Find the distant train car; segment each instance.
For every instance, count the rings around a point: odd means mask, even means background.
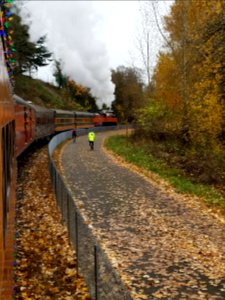
[[[93,113],[85,112],[75,112],[75,128],[90,128],[94,127],[93,120]]]
[[[69,130],[73,129],[75,126],[75,121],[74,112],[72,111],[66,111],[58,109],[55,109],[54,112],[54,117],[55,131],[58,132]]]
[[[114,114],[112,113],[97,113],[93,118],[93,119],[94,126],[116,126],[118,122],[118,121]]]
[[[4,50],[1,36],[0,39],[0,221],[1,219],[0,226],[0,299],[11,299],[13,290],[12,288],[13,284],[13,263],[14,242],[13,238],[14,232],[15,208],[15,177],[16,179],[14,142],[15,138],[15,110],[7,71],[4,59]],[[1,19],[0,21],[0,27],[1,25]]]
[[[94,127],[93,120],[93,113],[83,112],[66,111],[62,110],[56,109],[54,111],[54,115],[55,131],[58,132],[64,131],[66,130],[70,130],[74,128],[89,128]]]

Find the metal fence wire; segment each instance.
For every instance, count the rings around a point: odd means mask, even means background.
[[[49,168],[52,184],[56,197],[57,204],[61,211],[64,222],[67,226],[70,240],[73,245],[76,252],[77,260],[77,269],[78,273],[81,272],[85,279],[88,286],[91,297],[94,300],[132,300],[131,295],[118,274],[111,264],[110,260],[101,247],[98,241],[85,221],[76,204],[76,200],[74,196],[66,185],[63,178],[57,169],[52,157],[53,152],[59,144],[68,139],[71,138],[71,131],[64,132],[54,137],[49,144]],[[81,130],[78,135],[86,134],[86,130]],[[104,128],[95,128],[95,131],[100,131],[105,130]],[[106,130],[118,129],[118,127],[111,127]]]

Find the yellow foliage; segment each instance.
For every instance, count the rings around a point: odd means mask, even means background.
[[[87,93],[87,88],[81,85],[82,84],[78,84],[73,80],[68,80],[67,87],[69,88],[71,95],[73,95],[75,98],[83,95]]]
[[[175,118],[183,128],[188,129],[191,141],[196,147],[200,146],[205,147],[214,147],[215,151],[218,147],[222,147],[219,137],[225,129],[225,122],[224,118],[225,114],[225,89],[224,85],[225,79],[224,71],[225,51],[224,20],[225,0],[218,0],[210,1],[206,0],[198,1],[191,0],[189,1],[175,1],[172,7],[170,15],[165,18],[165,28],[169,33],[171,49],[166,53],[160,55],[154,77],[155,85],[155,93],[156,99],[164,104],[164,110],[166,106],[167,113],[164,115],[165,129],[169,131],[174,127]],[[179,122],[183,119],[183,123]]]
[[[156,84],[156,98],[159,101],[163,99],[163,101],[169,108],[174,110],[181,105],[181,98],[179,94],[179,88],[180,76],[179,71],[176,66],[173,58],[172,57],[167,55],[161,54],[160,57],[158,65],[156,71],[154,75],[154,79]]]

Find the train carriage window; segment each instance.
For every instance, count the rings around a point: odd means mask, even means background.
[[[29,109],[29,129],[31,133],[32,127],[32,111],[33,110]]]
[[[6,188],[6,179],[7,181],[5,162],[5,142],[6,138],[5,137],[6,133],[5,132],[5,128],[3,128],[2,131],[2,168],[2,195],[3,213],[3,241],[5,246],[5,241],[7,225],[7,205]]]
[[[7,229],[7,216],[9,211],[10,205],[10,192],[11,180],[13,164],[14,148],[14,130],[15,126],[14,122],[12,122],[8,124],[2,129],[2,188],[3,210],[3,236],[4,246],[5,244],[6,235]]]
[[[12,129],[11,125],[12,125],[11,123],[7,125],[6,129],[7,133],[6,140],[7,144],[6,145],[6,159],[7,177],[7,200],[8,198],[7,205],[7,211],[9,211],[10,199],[10,191],[11,175],[11,171],[12,163],[11,158],[12,160],[11,153],[11,127]]]

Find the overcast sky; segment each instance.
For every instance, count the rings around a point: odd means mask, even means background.
[[[98,100],[98,104],[105,103],[110,104],[113,99],[114,86],[111,81],[111,68],[115,69],[120,65],[141,67],[141,56],[137,49],[137,39],[141,34],[141,24],[143,17],[140,11],[144,4],[144,1],[26,1],[22,10],[25,22],[30,22],[30,35],[35,42],[41,35],[48,34],[47,46],[50,51],[54,53],[54,58],[63,60],[63,71],[78,83],[91,88],[92,93]],[[150,39],[152,43],[151,51],[152,63],[152,68],[156,61],[156,55],[162,44],[162,39],[155,23],[153,14],[150,12],[150,18],[151,34]],[[167,13],[172,2],[168,1],[154,1],[159,17]],[[46,81],[51,82],[54,80],[52,76],[53,71],[42,67],[37,76]]]

